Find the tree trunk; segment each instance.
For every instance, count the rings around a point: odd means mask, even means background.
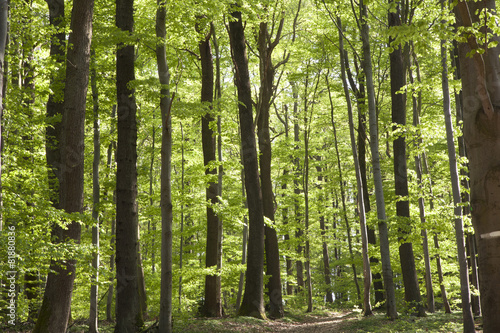
[[[61,133],[61,124],[59,118],[62,114],[64,105],[60,97],[62,93],[61,83],[64,81],[65,63],[64,64],[65,48],[64,46],[66,41],[65,32],[62,28],[64,24],[64,0],[46,0],[49,8],[49,17],[50,23],[58,33],[53,36],[50,47],[50,56],[54,59],[57,69],[50,79],[50,84],[52,93],[48,98],[46,115],[47,119],[46,136],[46,158],[48,167],[49,199],[55,208],[59,208],[59,181],[61,162],[60,149],[59,145]]]
[[[487,333],[500,331],[500,259],[498,253],[500,249],[500,224],[498,220],[500,191],[499,180],[500,145],[498,109],[493,106],[500,105],[499,76],[500,63],[498,59],[500,48],[497,46],[486,49],[484,53],[475,52],[472,58],[467,56],[472,49],[478,49],[476,38],[472,34],[467,36],[469,42],[459,44],[460,71],[462,76],[462,83],[464,107],[464,136],[467,148],[470,167],[470,174],[472,217],[473,225],[476,233],[479,259],[479,272],[481,304],[483,315],[483,331]],[[494,12],[496,8],[495,1],[488,0],[481,2],[458,2],[455,14],[458,25],[468,27],[477,21],[482,26],[484,25],[476,14],[483,8]],[[491,39],[498,40],[498,36],[493,35]]]
[[[323,272],[324,277],[326,286],[326,304],[333,304],[333,298],[331,284],[330,256],[329,255],[327,239],[327,228],[325,224],[325,219],[324,212],[320,210],[319,214],[320,230],[321,230],[322,246]],[[318,173],[318,190],[320,191],[320,195],[318,199],[319,203],[324,201],[323,192],[323,185],[322,187],[323,180],[323,176],[321,176],[322,168],[317,165],[316,169]],[[319,156],[317,160],[320,160]]]
[[[242,255],[241,264],[244,265],[246,264],[247,252],[248,230],[248,220],[245,214],[243,224],[242,247]],[[240,274],[238,288],[236,303],[236,309],[239,309],[241,303],[241,299],[243,292],[244,281],[245,273],[241,272]],[[245,200],[245,191],[244,171],[242,170],[241,174],[242,196],[243,200]],[[246,202],[245,202],[245,208],[248,208]]]
[[[368,102],[370,142],[370,146],[372,157],[372,166],[375,189],[379,235],[380,239],[380,249],[382,265],[382,273],[386,295],[387,315],[392,321],[398,317],[396,307],[395,292],[390,257],[389,238],[386,213],[380,162],[378,133],[377,116],[375,101],[375,96],[369,38],[369,32],[367,8],[361,0],[360,5],[361,29],[361,36],[363,47],[363,68],[365,73]]]
[[[443,110],[445,121],[449,162],[454,208],[455,222],[454,220],[459,265],[463,322],[464,332],[475,332],[474,320],[471,307],[469,276],[467,262],[462,215],[460,183],[457,165],[455,146],[451,114],[451,108],[448,79],[447,54],[444,40],[441,40],[442,83],[443,99]]]
[[[100,222],[99,217],[100,187],[99,179],[100,149],[99,109],[99,99],[97,85],[97,76],[94,62],[94,66],[91,70],[91,82],[93,105],[93,140],[94,148],[92,180],[93,194],[92,219],[96,225],[92,227],[92,244],[94,247],[92,266],[93,273],[90,294],[89,333],[98,333],[98,285],[99,277],[98,273],[99,265],[99,226]],[[94,51],[91,57],[95,57]]]
[[[425,316],[425,311],[422,305],[420,292],[416,269],[412,243],[406,239],[411,233],[411,228],[406,227],[410,218],[410,209],[408,199],[400,199],[408,197],[407,165],[406,158],[406,140],[402,134],[393,141],[395,194],[399,198],[396,203],[396,213],[399,219],[398,224],[398,228],[399,234],[398,238],[401,243],[399,247],[399,253],[404,285],[405,291],[405,299],[409,306],[415,310],[418,316]],[[394,51],[390,53],[390,67],[392,110],[392,121],[395,125],[393,129],[406,126],[406,94],[399,92],[406,86],[406,70],[403,62],[402,45],[394,45]],[[388,13],[389,27],[401,26],[399,5],[397,5],[397,11]],[[393,39],[389,38],[389,45],[393,45]]]
[[[418,187],[422,194],[418,198],[418,202],[420,221],[422,226],[421,231],[423,252],[425,269],[425,282],[427,298],[427,310],[433,314],[435,311],[435,305],[431,269],[431,265],[428,242],[428,236],[426,226],[426,219],[425,204],[423,196],[423,182],[422,161],[421,154],[417,153],[414,158],[415,164],[415,169],[417,176]],[[422,99],[421,91],[418,91],[417,96],[412,96],[413,118],[413,126],[418,130],[415,143],[418,152],[419,147],[422,143],[421,133],[419,128],[420,124],[420,118]],[[420,70],[418,62],[416,60],[416,55],[414,54],[418,82],[421,82],[420,77]],[[409,71],[410,80],[413,85],[414,80],[411,68]]]
[[[269,130],[269,116],[271,103],[275,90],[273,83],[275,72],[275,68],[272,63],[272,53],[274,48],[279,40],[281,31],[282,23],[274,42],[271,44],[267,23],[261,21],[259,30],[258,45],[260,64],[259,68],[260,78],[260,84],[259,97],[257,105],[257,113],[258,141],[260,156],[259,160],[263,207],[264,216],[274,223],[275,217],[274,196],[272,188],[271,165],[272,156],[271,147],[271,142]],[[279,251],[277,234],[275,229],[269,225],[265,225],[265,240],[266,274],[270,277],[267,286],[267,292],[270,304],[269,317],[275,319],[284,317],[284,313],[282,299],[280,265]]]
[[[236,72],[235,79],[238,92],[238,106],[239,112],[243,163],[245,175],[245,183],[249,215],[249,228],[248,249],[247,268],[244,293],[242,303],[239,310],[239,315],[245,315],[260,318],[266,318],[263,301],[263,270],[264,248],[264,221],[262,201],[262,196],[259,179],[258,160],[253,123],[251,91],[245,40],[241,12],[235,10],[231,13],[232,19],[229,23],[229,34],[233,60]]]
[[[118,128],[117,151],[116,196],[116,274],[117,278],[116,295],[116,320],[115,333],[122,333],[134,332],[136,328],[142,326],[143,322],[138,290],[139,286],[138,275],[138,240],[137,181],[137,133],[136,112],[137,108],[134,93],[129,84],[135,80],[134,65],[134,45],[127,45],[119,44],[117,49],[116,72]],[[117,28],[129,34],[133,33],[134,22],[133,13],[133,6],[134,0],[116,0],[116,24]]]
[[[73,4],[69,42],[72,47],[68,49],[67,58],[66,85],[64,96],[64,110],[62,122],[61,154],[60,205],[67,213],[81,213],[83,209],[84,165],[84,128],[86,97],[89,73],[90,47],[92,36],[92,22],[94,2],[90,0],[75,0]],[[76,268],[76,259],[61,261],[51,261],[51,272],[48,277],[43,300],[38,319],[33,332],[65,332],[70,315],[70,307]],[[60,242],[68,239],[80,242],[81,229],[79,221],[73,221],[68,225],[67,229],[58,231]]]
[[[170,92],[168,87],[170,79],[169,69],[166,57],[166,1],[162,0],[157,0],[158,8],[156,14],[156,36],[160,41],[156,46],[156,56],[157,60],[159,81],[161,85],[160,94],[160,105],[162,124],[161,155],[161,195],[160,199],[162,227],[161,238],[161,279],[159,325],[158,333],[168,333],[172,332],[172,281],[173,274],[172,263],[173,255],[172,251],[173,245],[173,240],[172,229],[173,219],[171,185],[171,165],[172,143],[171,108],[175,96],[170,97]]]
[[[368,237],[366,225],[365,202],[364,204],[363,182],[357,152],[354,130],[353,112],[346,75],[344,56],[343,38],[342,31],[342,24],[340,18],[338,19],[339,35],[339,45],[341,69],[341,77],[347,104],[349,127],[351,146],[355,168],[358,196],[358,207],[362,240],[363,271],[364,279],[364,295],[363,300],[364,316],[368,316],[373,314],[370,299],[370,290],[372,279],[370,263],[370,259],[368,255]]]
[[[214,120],[212,112],[213,108],[214,84],[214,75],[211,46],[210,41],[211,31],[205,32],[205,38],[199,42],[199,46],[202,76],[201,101],[206,109],[206,113],[202,116],[202,139],[205,174],[212,177],[218,173],[215,167],[209,168],[209,165],[216,161],[216,149],[215,134],[210,125]],[[217,204],[217,182],[211,179],[206,190],[206,201],[210,203],[206,209],[207,221],[206,262],[206,267],[220,267],[220,258],[218,254],[219,225],[220,221],[213,208],[213,205]],[[205,280],[205,294],[203,311],[205,316],[210,317],[222,317],[222,312],[220,272],[213,275],[206,275]],[[201,33],[201,28],[197,25],[197,31]]]

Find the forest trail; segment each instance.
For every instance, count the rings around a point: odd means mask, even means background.
[[[291,323],[275,322],[277,325],[275,332],[298,333],[317,333],[338,332],[342,332],[341,329],[342,323],[352,318],[352,312],[350,311],[348,312],[344,312],[334,313],[330,316],[325,317],[323,316],[313,316],[307,317],[304,322],[296,323],[297,322]]]

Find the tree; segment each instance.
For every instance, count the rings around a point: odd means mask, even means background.
[[[249,218],[248,253],[244,295],[238,314],[266,319],[263,303],[263,276],[264,244],[264,219],[262,201],[262,196],[259,179],[258,160],[253,122],[250,80],[245,38],[241,14],[239,10],[234,8],[231,13],[232,19],[229,23],[229,35],[233,61],[236,72],[235,79],[238,95],[238,100],[242,153]]]
[[[66,85],[64,93],[64,111],[62,120],[60,194],[59,200],[60,206],[66,213],[81,213],[83,209],[84,167],[84,133],[86,97],[89,78],[90,48],[92,36],[92,23],[94,3],[92,0],[86,1],[74,0],[71,18],[71,31],[68,42],[71,46],[68,50],[66,60],[67,65],[66,74]],[[65,332],[70,315],[70,307],[76,268],[76,259],[70,258],[64,261],[51,261],[51,271],[48,276],[43,301],[35,328],[32,332]],[[80,241],[81,229],[80,222],[74,220],[64,229],[58,225],[54,231],[58,242],[72,241],[77,243]]]
[[[404,135],[400,135],[393,141],[395,194],[401,198],[396,201],[396,213],[399,218],[399,239],[401,242],[399,249],[400,260],[405,291],[405,299],[411,308],[415,308],[418,316],[424,316],[425,312],[421,303],[421,298],[412,243],[405,238],[411,233],[411,229],[407,227],[410,216],[410,209],[408,197],[408,187],[406,153],[406,141]],[[403,52],[401,44],[394,45],[396,43],[391,37],[388,44],[393,46],[394,48],[390,55],[391,100],[392,102],[392,119],[394,126],[393,130],[406,126],[406,94],[400,91],[406,86],[406,70],[403,63]],[[399,3],[394,2],[397,8],[395,12],[389,11],[389,27],[396,27],[401,26]]]
[[[207,175],[213,176],[217,174],[217,169],[211,165],[216,161],[216,148],[214,132],[209,125],[215,120],[212,114],[213,107],[214,85],[214,75],[211,46],[210,41],[212,34],[212,28],[207,31],[203,31],[202,35],[203,37],[199,44],[201,67],[202,74],[201,101],[207,112],[202,116],[202,139],[205,173]],[[220,219],[215,212],[213,206],[218,202],[217,195],[217,182],[210,180],[206,191],[207,209],[207,233],[206,256],[206,267],[219,267],[221,259],[219,255],[218,247]],[[220,271],[213,275],[206,275],[205,283],[204,315],[211,317],[222,317],[222,312]],[[198,32],[202,32],[201,22],[197,22],[197,28]]]
[[[117,161],[116,182],[116,274],[117,278],[116,295],[116,320],[115,333],[135,332],[136,328],[142,326],[142,312],[140,306],[138,272],[138,218],[137,195],[137,134],[135,90],[130,85],[135,80],[134,63],[135,57],[133,44],[123,42],[117,45],[116,58],[117,120],[117,146],[116,157]],[[116,26],[130,37],[134,28],[134,0],[116,0]]]
[[[172,141],[171,110],[173,99],[170,99],[169,83],[170,77],[166,56],[166,47],[165,43],[166,35],[166,1],[161,0],[157,0],[156,23],[156,36],[159,40],[156,46],[156,54],[158,69],[158,76],[160,84],[160,108],[162,123],[161,156],[161,193],[160,198],[162,229],[161,234],[161,279],[159,325],[159,333],[167,333],[172,331],[172,249],[173,245],[172,232],[172,223],[173,217],[172,208],[171,185],[171,165]]]
[[[279,25],[274,41],[272,41],[268,31],[268,22],[260,22],[259,29],[258,42],[260,83],[259,96],[257,104],[257,130],[260,155],[259,162],[264,216],[274,223],[275,217],[274,196],[272,188],[271,162],[272,157],[270,131],[269,127],[270,109],[276,90],[276,85],[274,85],[274,78],[276,69],[284,63],[272,64],[272,54],[274,49],[280,41],[284,18],[281,18]],[[265,240],[266,272],[270,277],[267,285],[267,289],[270,305],[269,314],[270,318],[282,318],[284,315],[282,298],[280,265],[278,241],[276,230],[273,226],[265,225]],[[274,21],[273,26],[272,30],[274,30]]]
[[[396,307],[395,290],[390,257],[389,238],[386,213],[381,170],[380,161],[377,116],[375,101],[375,93],[373,81],[373,75],[369,35],[369,30],[367,10],[367,6],[361,0],[360,5],[361,36],[363,47],[363,64],[362,64],[366,79],[366,83],[368,103],[369,118],[370,148],[372,156],[372,166],[376,199],[377,213],[380,242],[380,249],[382,265],[382,274],[384,282],[384,288],[386,293],[387,315],[392,321],[398,317]]]
[[[500,259],[496,254],[500,247],[499,224],[495,217],[498,211],[496,203],[500,196],[498,177],[498,133],[499,127],[498,118],[499,92],[498,87],[500,79],[497,73],[500,66],[498,57],[500,50],[497,46],[481,50],[478,43],[475,33],[465,33],[459,45],[459,54],[460,70],[462,78],[464,135],[469,159],[470,177],[470,185],[473,223],[478,243],[480,292],[481,296],[481,306],[483,314],[483,329],[485,333],[498,331],[500,327],[500,319],[498,315],[500,308],[500,291],[498,287],[498,283],[500,276]],[[480,21],[479,13],[483,11],[482,15],[496,10],[495,1],[488,1],[481,4],[470,2],[459,2],[454,10],[459,27],[471,28],[473,24]],[[484,26],[481,31],[476,33],[487,34]],[[498,37],[493,35],[493,40]]]

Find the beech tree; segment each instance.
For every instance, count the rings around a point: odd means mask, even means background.
[[[470,184],[472,211],[472,220],[478,242],[479,269],[481,300],[481,306],[483,314],[483,332],[497,332],[500,328],[500,289],[498,283],[500,276],[500,259],[496,254],[500,246],[499,229],[499,224],[496,218],[498,212],[497,201],[500,195],[499,189],[498,150],[498,108],[500,95],[499,91],[500,49],[496,43],[498,36],[493,35],[490,40],[485,40],[487,48],[483,49],[478,40],[481,35],[488,33],[488,26],[482,26],[481,22],[488,13],[494,12],[496,8],[495,1],[487,1],[482,3],[459,1],[455,9],[455,15],[459,26],[468,29],[480,24],[481,29],[472,32],[462,29],[462,37],[459,48],[460,71],[462,76],[464,135],[469,160],[470,174]]]
[[[86,99],[89,76],[90,48],[92,37],[92,24],[94,1],[80,1],[76,0],[73,4],[71,19],[71,31],[68,42],[71,47],[67,50],[66,65],[67,63],[64,96],[64,108],[62,118],[62,126],[60,147],[61,151],[61,161],[59,191],[59,206],[67,213],[82,213],[83,207],[84,181],[84,134]],[[47,278],[43,301],[35,327],[34,332],[65,332],[68,324],[73,287],[76,269],[76,259],[68,257],[65,261],[51,262],[51,271]],[[72,221],[64,228],[57,225],[53,231],[57,242],[80,241],[81,227],[79,221]]]
[[[229,23],[229,32],[232,56],[235,69],[235,82],[238,92],[240,126],[242,154],[249,219],[247,266],[243,299],[238,314],[265,319],[266,315],[264,311],[263,294],[264,234],[264,219],[262,201],[262,196],[259,177],[258,160],[253,120],[250,81],[244,31],[241,12],[234,8],[231,13],[232,19]]]

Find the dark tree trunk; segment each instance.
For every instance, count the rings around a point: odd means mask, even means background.
[[[66,85],[64,95],[64,111],[62,120],[61,149],[60,207],[68,213],[81,213],[83,208],[84,166],[84,131],[86,96],[89,76],[90,48],[92,36],[92,22],[94,2],[90,0],[75,0],[73,4],[69,42],[72,47],[68,49],[67,62],[68,66],[66,72]],[[76,260],[70,259],[63,261],[52,261],[42,304],[37,322],[33,332],[40,333],[65,332],[70,315],[70,307],[76,268]],[[72,240],[79,243],[81,232],[79,221],[72,221],[64,231],[58,226],[58,241]]]
[[[92,177],[93,197],[92,216],[93,222],[97,224],[92,227],[92,244],[95,248],[93,253],[92,266],[93,271],[90,295],[89,326],[89,333],[98,333],[98,285],[99,277],[98,273],[100,257],[99,256],[99,222],[100,184],[99,180],[100,148],[99,108],[99,99],[97,85],[97,76],[95,66],[95,62],[93,62],[93,67],[91,70],[91,84],[93,104],[93,140],[94,148],[92,169],[93,167]],[[94,51],[91,57],[95,57]]]
[[[139,297],[138,264],[138,219],[137,196],[137,132],[135,91],[129,85],[135,80],[134,65],[134,45],[126,45],[119,43],[116,53],[116,75],[118,128],[117,135],[116,211],[116,275],[117,279],[116,294],[116,320],[115,333],[122,333],[134,332],[143,322]],[[134,24],[133,11],[134,0],[116,0],[116,24],[117,28],[129,34],[133,33]]]
[[[53,36],[50,47],[50,56],[54,59],[57,70],[52,76],[50,80],[51,89],[54,93],[49,96],[46,114],[47,118],[46,137],[46,157],[48,168],[49,192],[49,199],[55,208],[59,208],[59,183],[61,160],[59,145],[61,133],[61,124],[59,118],[62,115],[64,106],[62,96],[63,93],[62,88],[64,80],[65,64],[64,60],[65,52],[65,33],[62,27],[64,24],[64,0],[46,0],[49,8],[49,16],[50,24],[59,32]]]
[[[406,239],[411,232],[409,228],[404,227],[407,223],[410,217],[410,209],[408,199],[399,199],[396,203],[396,213],[399,219],[399,239],[401,243],[399,247],[399,253],[405,291],[405,299],[411,307],[415,309],[417,316],[425,316],[425,311],[422,304],[419,286],[416,269],[412,243]],[[406,94],[399,92],[406,86],[406,71],[403,62],[402,45],[394,45],[394,51],[390,53],[390,71],[391,85],[392,107],[392,122],[398,126],[406,126]],[[394,159],[395,195],[400,198],[408,198],[408,192],[406,150],[406,140],[402,134],[393,141]],[[389,13],[389,27],[401,26],[399,7],[395,13]],[[393,40],[389,39],[389,44],[392,44]]]
[[[161,85],[160,94],[160,105],[162,124],[161,155],[161,195],[160,199],[162,227],[161,236],[161,280],[159,324],[159,333],[168,333],[172,332],[172,280],[173,276],[172,261],[173,236],[172,234],[173,212],[171,189],[171,165],[172,143],[171,108],[175,96],[170,97],[170,92],[168,87],[170,79],[169,68],[167,64],[165,38],[166,40],[166,1],[162,0],[157,0],[158,9],[156,15],[156,37],[161,40],[156,47],[156,54],[157,60],[159,81]]]
[[[264,219],[258,167],[258,160],[253,122],[251,91],[245,40],[241,12],[235,11],[231,12],[232,19],[229,23],[229,32],[233,61],[236,70],[235,77],[238,94],[238,105],[240,121],[242,156],[245,175],[245,184],[249,216],[249,229],[247,266],[244,295],[239,311],[239,315],[245,315],[260,318],[266,318],[263,301],[263,270],[264,248]]]
[[[272,53],[274,48],[279,40],[281,31],[282,23],[276,37],[275,42],[271,43],[267,23],[261,22],[260,27],[258,41],[258,47],[260,58],[260,84],[259,99],[257,105],[257,114],[258,140],[260,156],[259,162],[260,166],[261,184],[264,216],[274,223],[275,217],[274,196],[272,188],[271,167],[271,161],[272,157],[269,124],[269,117],[271,100],[275,92],[273,85],[275,72],[275,68],[272,63]],[[266,272],[269,277],[267,285],[267,292],[269,299],[270,307],[269,314],[270,318],[282,318],[284,314],[282,299],[280,267],[279,250],[276,230],[272,226],[265,225],[265,242]]]
[[[205,170],[205,174],[213,176],[217,174],[217,169],[208,167],[216,161],[216,144],[214,132],[210,126],[214,119],[212,112],[213,107],[214,85],[214,75],[211,46],[210,41],[211,31],[206,33],[205,38],[199,42],[199,46],[202,74],[201,101],[206,109],[206,113],[202,116],[202,141]],[[212,205],[207,205],[206,211],[207,217],[206,267],[220,267],[220,260],[218,248],[219,230],[219,218],[211,206],[217,204],[217,181],[210,181],[206,190],[206,200]],[[204,315],[210,317],[222,317],[221,288],[220,274],[206,275],[205,280],[205,284]],[[197,29],[200,33],[201,28],[197,26]]]

